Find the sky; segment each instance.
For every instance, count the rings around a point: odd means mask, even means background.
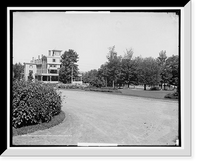
[[[132,48],[134,53],[133,56],[151,57],[155,58],[158,57],[161,50],[166,50],[167,56],[178,55],[178,16],[173,13],[135,12],[125,13],[121,12],[117,13],[84,13],[50,12],[14,12],[13,17],[13,63],[20,62],[22,63],[31,61],[32,57],[37,58],[40,54],[47,55],[49,50],[56,49],[65,51],[72,49],[78,53],[79,57],[78,65],[80,71],[88,71],[92,69],[97,69],[107,61],[108,48],[115,45],[115,49],[118,55],[124,55],[125,50]]]

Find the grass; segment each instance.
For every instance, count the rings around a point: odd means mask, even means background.
[[[117,93],[121,93],[118,89],[108,88],[103,87],[105,88],[96,88],[92,87],[94,88],[85,88],[86,91],[91,91],[104,92],[108,92]]]
[[[143,97],[152,98],[161,99],[165,99],[165,95],[170,94],[168,93],[173,93],[173,91],[164,91],[162,90],[158,91],[154,91],[146,90],[146,91],[142,89],[120,89],[121,93],[124,95],[134,96]]]
[[[134,89],[127,88],[125,89],[121,89],[105,88],[85,88],[85,91],[91,91],[102,92],[106,92],[116,94],[118,94],[130,96],[144,97],[148,98],[163,99],[170,99],[177,100],[177,98],[168,98],[164,96],[169,95],[170,95],[175,92],[173,91],[162,90],[158,90],[156,91],[152,90]]]
[[[15,129],[17,128],[13,128],[12,130],[13,132],[13,136],[21,135],[30,133],[40,130],[42,130],[50,128],[59,124],[65,119],[65,114],[62,110],[58,115],[54,116],[51,121],[47,123],[43,123],[35,125],[27,126],[19,128]]]

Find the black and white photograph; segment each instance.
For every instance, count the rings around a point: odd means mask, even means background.
[[[183,119],[186,115],[182,111],[182,85],[181,78],[182,74],[181,65],[182,54],[181,41],[181,10],[177,9],[112,9],[86,9],[76,10],[70,9],[64,10],[60,8],[42,9],[34,8],[20,9],[10,11],[10,87],[9,136],[9,144],[11,148],[57,147],[66,148],[118,148],[122,147],[133,148],[164,148],[177,149],[183,147]]]

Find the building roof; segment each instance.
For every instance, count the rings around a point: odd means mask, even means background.
[[[36,65],[36,63],[26,62],[23,63],[25,64]]]
[[[54,51],[61,52],[62,50],[53,49],[52,51]]]

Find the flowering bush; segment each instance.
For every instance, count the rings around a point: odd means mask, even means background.
[[[48,85],[43,84],[39,82],[14,81],[13,84],[13,95],[12,100],[13,104],[12,113],[12,125],[14,128],[18,128],[24,126],[36,124],[44,122],[49,122],[53,116],[58,115],[61,111],[61,97],[56,91],[54,88]]]

